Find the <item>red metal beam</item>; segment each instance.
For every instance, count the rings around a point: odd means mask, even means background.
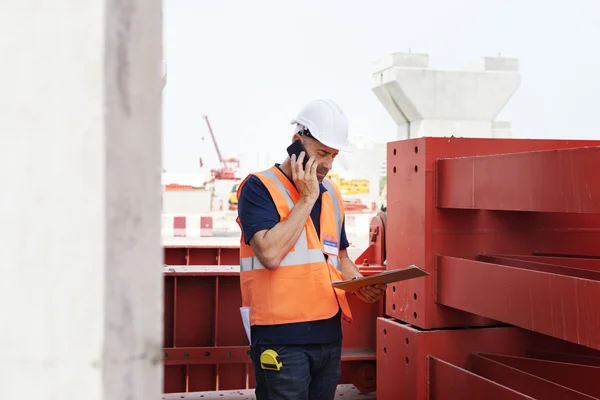
[[[557,362],[494,354],[486,354],[485,357],[492,360],[522,371],[556,383],[596,398],[600,398],[600,386],[598,380],[600,376],[600,367]]]
[[[523,399],[536,399],[499,384],[432,356],[428,356],[429,370],[429,394],[428,399],[432,400],[451,399],[496,399],[500,400]]]
[[[171,245],[163,246],[164,254],[164,264],[171,266],[180,266],[201,265],[205,266],[216,265],[239,265],[239,245],[196,245],[184,244],[178,245],[175,244]]]
[[[537,376],[512,367],[490,358],[483,354],[471,354],[469,360],[470,366],[469,370],[480,376],[505,386],[536,399],[545,400],[562,400],[566,399],[575,400],[591,400],[595,398],[588,395]]]
[[[516,255],[496,254],[491,256],[507,258],[518,260],[541,263],[580,269],[600,272],[600,259],[596,258],[584,258],[566,257],[546,256],[524,255]]]
[[[239,364],[252,363],[249,356],[250,346],[208,346],[206,347],[192,347],[164,348],[164,365],[183,365],[206,364]],[[342,361],[374,361],[376,357],[375,350],[370,348],[349,348],[345,347],[342,352]]]
[[[477,260],[483,262],[506,266],[532,270],[549,273],[566,275],[577,278],[589,279],[593,280],[600,281],[600,272],[596,271],[569,267],[565,266],[525,260],[516,259],[514,258],[481,254],[477,256]]]
[[[593,355],[572,354],[568,353],[561,353],[553,351],[533,350],[529,350],[526,355],[528,357],[542,360],[562,362],[563,363],[577,364],[593,366],[600,367],[600,353]]]
[[[230,346],[214,347],[191,347],[169,348],[164,348],[164,365],[212,364],[247,363],[252,363],[248,354],[249,350],[249,346]]]
[[[436,299],[439,304],[497,320],[530,330],[600,350],[600,319],[597,314],[600,303],[600,281],[595,279],[583,279],[564,274],[541,272],[540,267],[536,270],[517,268],[452,257],[438,256],[438,289]],[[583,271],[592,275],[592,271]]]
[[[569,149],[446,159],[437,161],[437,179],[438,183],[437,204],[438,208],[450,208],[519,211],[581,213],[600,213],[600,181],[596,176],[600,168],[600,146]]]

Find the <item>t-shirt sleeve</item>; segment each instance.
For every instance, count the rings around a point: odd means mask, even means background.
[[[269,192],[257,176],[252,176],[247,179],[242,188],[238,201],[238,214],[240,221],[246,244],[249,244],[250,240],[256,232],[266,229],[270,229],[280,222],[280,217],[275,205]]]
[[[348,248],[349,246],[349,242],[347,238],[345,227],[345,217],[342,224],[342,227],[340,237],[340,250],[343,250]]]

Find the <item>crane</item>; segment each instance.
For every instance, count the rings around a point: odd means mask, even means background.
[[[211,169],[211,174],[212,178],[211,181],[218,180],[239,180],[235,173],[235,168],[239,168],[240,163],[239,159],[235,157],[225,158],[222,155],[218,146],[216,139],[207,115],[202,115],[205,120],[217,153],[219,160],[221,164],[221,168],[217,169]]]

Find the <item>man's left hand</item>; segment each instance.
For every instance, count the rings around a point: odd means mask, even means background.
[[[375,285],[369,285],[359,288],[356,294],[360,299],[367,303],[373,303],[377,302],[386,291],[387,285],[385,284],[377,284]]]

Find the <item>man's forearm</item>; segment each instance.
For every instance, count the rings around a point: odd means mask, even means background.
[[[355,277],[360,277],[363,275],[359,271],[357,266],[355,264],[349,257],[346,250],[340,251],[340,256],[339,260],[341,265],[342,277],[344,279],[351,279]]]
[[[276,268],[282,260],[296,243],[310,215],[314,201],[304,199],[300,199],[291,210],[287,218],[270,229],[256,233],[250,242],[257,256],[266,268],[271,269]]]

